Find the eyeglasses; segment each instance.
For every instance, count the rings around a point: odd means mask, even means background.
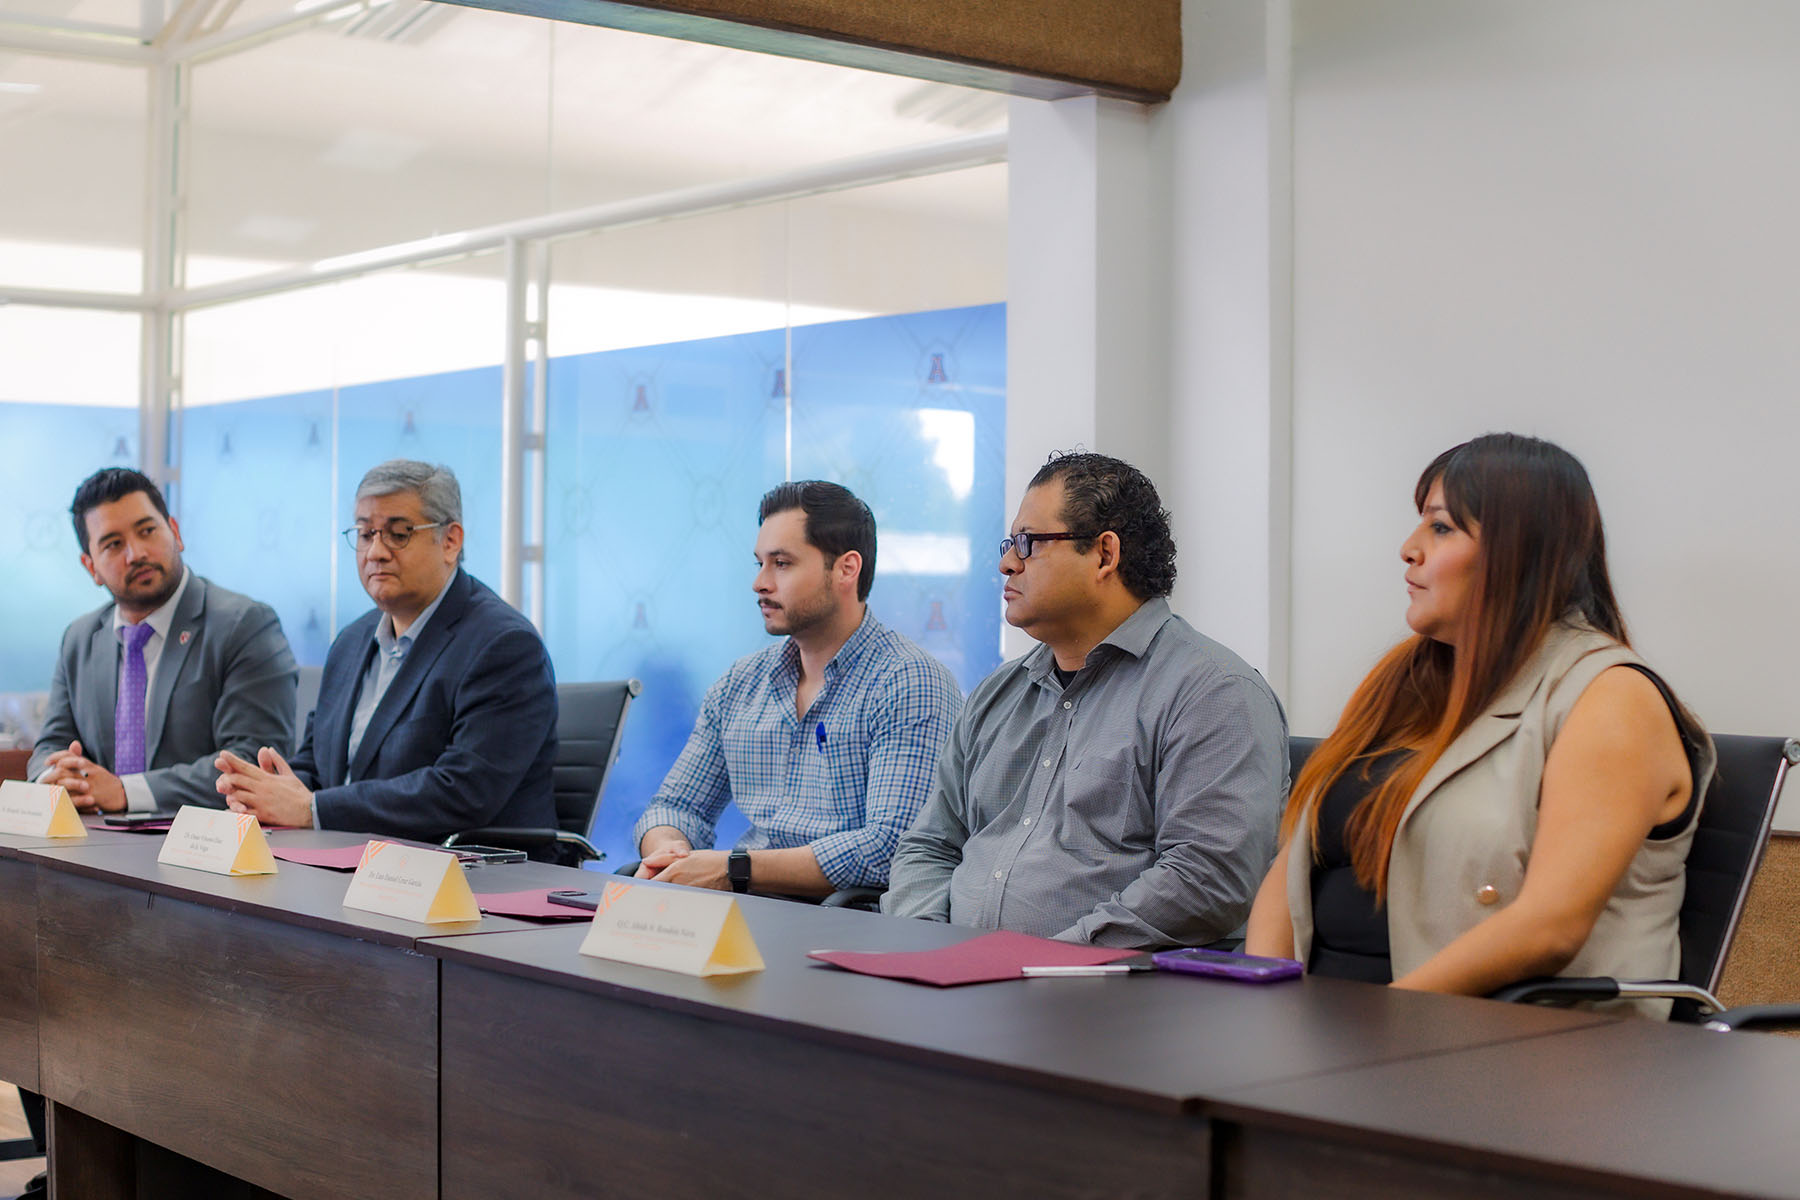
[[[390,550],[403,549],[417,532],[439,527],[444,523],[434,522],[416,525],[370,526],[366,527],[354,526],[341,532],[352,550],[361,552],[369,547],[378,535]]]
[[[1002,539],[999,546],[999,550],[1002,557],[1010,550],[1015,551],[1021,560],[1030,558],[1037,543],[1070,540],[1087,540],[1098,536],[1098,534],[1064,531],[1062,532],[1040,533],[1024,532]]]

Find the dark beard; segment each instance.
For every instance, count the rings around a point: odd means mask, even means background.
[[[179,588],[183,574],[179,569],[175,571],[163,571],[163,585],[155,592],[140,598],[132,597],[131,603],[147,612],[153,612],[166,604]]]

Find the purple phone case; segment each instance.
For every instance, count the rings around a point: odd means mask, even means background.
[[[1302,964],[1295,960],[1260,957],[1221,951],[1180,949],[1155,953],[1152,961],[1161,969],[1262,983],[1297,977],[1303,973]]]

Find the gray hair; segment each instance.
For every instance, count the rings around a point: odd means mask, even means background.
[[[460,486],[453,472],[447,466],[406,459],[392,459],[374,466],[364,475],[354,496],[358,500],[407,492],[418,495],[425,522],[437,525],[437,540],[442,541],[444,526],[462,523],[462,504]]]

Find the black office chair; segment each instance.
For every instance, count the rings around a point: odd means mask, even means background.
[[[1289,735],[1289,758],[1290,762],[1289,785],[1290,789],[1308,758],[1323,739]],[[1245,937],[1233,935],[1204,944],[1206,949],[1234,952],[1241,951],[1244,945]]]
[[[1725,1029],[1800,1023],[1800,1005],[1755,1005],[1727,1011],[1716,996],[1728,951],[1765,846],[1774,814],[1790,764],[1800,763],[1800,741],[1775,737],[1715,735],[1719,765],[1703,806],[1687,866],[1687,885],[1680,916],[1681,967],[1678,980],[1647,981],[1558,977],[1522,981],[1493,993],[1493,998],[1514,1002],[1563,1003],[1624,998],[1672,998],[1675,1002],[1670,1019]]]
[[[879,912],[886,888],[852,887],[837,890],[821,899],[819,903],[824,907],[832,907],[871,912]]]
[[[1304,765],[1323,739],[1310,737],[1289,736],[1290,788],[1293,781],[1297,779]]]
[[[454,834],[442,843],[447,848],[463,843],[523,849],[571,866],[606,857],[587,838],[609,772],[618,755],[627,710],[642,690],[641,681],[634,679],[558,685],[557,751],[553,767],[553,785],[558,828],[483,827]]]

